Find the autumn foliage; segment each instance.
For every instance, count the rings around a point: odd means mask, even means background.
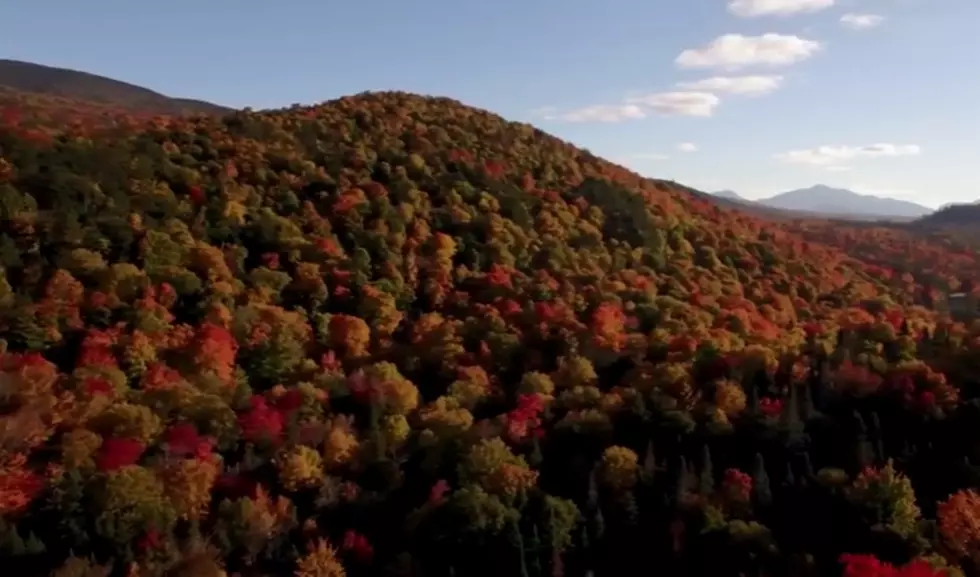
[[[720,207],[674,183],[645,179],[541,132],[450,100],[390,92],[362,94],[310,107],[198,117],[143,117],[91,105],[6,94],[0,116],[0,552],[18,575],[466,576],[641,575],[912,577],[978,575],[980,453],[980,326],[952,322],[936,306],[946,290],[973,290],[980,260],[965,240],[892,228],[799,221],[770,222]]]

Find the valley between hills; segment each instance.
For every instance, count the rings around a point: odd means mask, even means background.
[[[441,576],[597,577],[638,575],[907,577],[980,575],[980,323],[974,322],[980,290],[976,206],[956,206],[908,221],[848,221],[714,196],[674,182],[645,178],[541,131],[451,99],[393,91],[364,93],[309,106],[253,112],[175,98],[86,73],[5,61],[0,66],[0,550],[12,576]]]

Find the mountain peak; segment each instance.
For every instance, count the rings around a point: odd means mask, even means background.
[[[788,191],[758,202],[771,207],[790,210],[836,214],[910,218],[917,218],[933,212],[930,208],[907,201],[891,198],[858,193],[851,190],[829,186],[824,184],[817,184],[810,187]]]
[[[729,189],[725,189],[711,193],[715,197],[741,201],[746,200],[734,191]]]

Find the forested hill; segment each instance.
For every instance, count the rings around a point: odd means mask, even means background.
[[[918,228],[933,229],[947,228],[970,229],[977,230],[977,225],[980,225],[980,202],[970,204],[956,204],[945,207],[926,217],[919,219],[913,224]]]
[[[22,92],[108,105],[132,112],[149,112],[163,114],[197,113],[216,114],[228,112],[229,108],[198,100],[169,97],[139,86],[86,72],[8,59],[0,59],[0,86]]]
[[[811,220],[769,222],[723,207],[676,184],[645,179],[537,130],[448,99],[380,91],[287,110],[190,117],[131,116],[77,103],[68,114],[47,101],[7,107],[0,128],[0,546],[12,575],[372,576],[619,576],[645,574],[773,577],[978,575],[979,532],[978,333],[933,312],[944,291],[971,287],[978,253],[950,239],[870,226],[847,228]]]

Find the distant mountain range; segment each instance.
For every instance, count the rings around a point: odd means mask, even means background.
[[[782,210],[814,213],[855,218],[874,218],[879,217],[905,219],[916,219],[932,213],[933,209],[910,202],[891,198],[860,194],[850,190],[821,185],[816,185],[811,187],[784,192],[771,197],[754,201],[745,199],[732,190],[724,190],[712,193],[715,197],[751,205],[759,205]]]

